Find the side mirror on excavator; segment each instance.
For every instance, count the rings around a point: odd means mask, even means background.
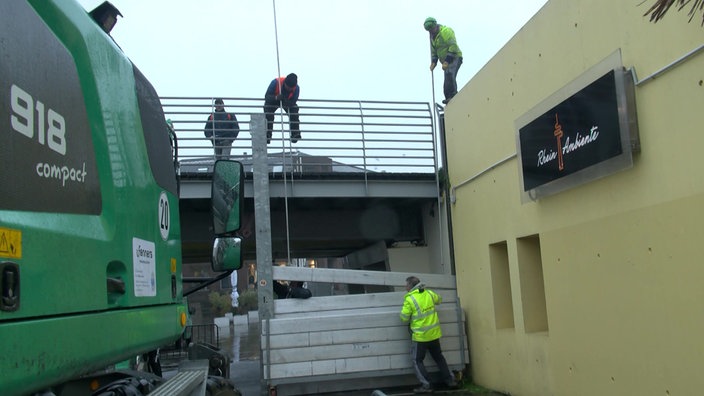
[[[242,209],[244,197],[244,173],[242,164],[236,161],[220,160],[215,163],[212,181],[212,209],[214,238],[212,256],[212,270],[218,272],[236,270],[242,267],[241,238],[235,234],[241,228]]]

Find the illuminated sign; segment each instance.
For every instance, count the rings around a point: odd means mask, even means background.
[[[621,67],[620,51],[611,56],[547,99],[516,121],[517,149],[519,159],[522,202],[527,202],[568,189],[632,166],[632,148],[637,148],[637,134],[632,77]]]

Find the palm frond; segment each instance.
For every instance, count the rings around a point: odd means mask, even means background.
[[[662,19],[671,7],[672,5],[677,4],[678,11],[681,11],[687,4],[692,3],[692,7],[688,13],[689,18],[689,22],[691,22],[697,12],[704,10],[704,0],[656,0],[654,4],[645,12],[644,16],[650,15],[650,21],[654,23]],[[702,18],[702,26],[704,26],[704,12]]]

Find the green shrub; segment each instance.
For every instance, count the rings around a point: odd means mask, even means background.
[[[237,310],[238,314],[246,314],[250,311],[256,311],[258,308],[258,297],[256,289],[248,289],[240,294],[238,298],[238,305]]]
[[[217,292],[211,292],[208,297],[214,314],[216,317],[220,317],[224,316],[227,312],[232,312],[231,298],[230,294],[221,294]]]

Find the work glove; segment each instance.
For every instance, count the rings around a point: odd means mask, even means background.
[[[436,62],[432,62],[430,66],[430,71],[432,72],[436,66],[437,64]]]
[[[280,95],[276,95],[275,100],[278,102],[282,101],[284,97],[283,96],[282,94],[278,94]]]
[[[447,62],[443,62],[442,64],[442,68],[444,71],[448,69],[449,65],[449,63]]]

